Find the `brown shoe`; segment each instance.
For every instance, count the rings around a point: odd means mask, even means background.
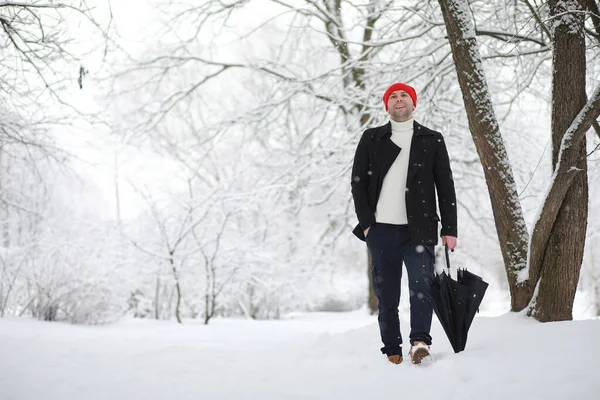
[[[430,355],[429,351],[430,347],[425,343],[421,341],[416,341],[411,347],[409,354],[413,364],[421,364],[422,360]]]
[[[403,360],[402,356],[400,355],[389,355],[388,358],[389,361],[394,364],[401,364]]]

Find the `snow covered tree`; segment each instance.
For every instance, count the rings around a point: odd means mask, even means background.
[[[539,281],[536,301],[531,311],[538,320],[545,321],[572,319],[572,307],[580,274],[586,238],[588,211],[588,181],[585,134],[600,113],[600,100],[597,107],[599,112],[593,115],[580,138],[563,146],[563,137],[573,134],[569,130],[581,111],[586,104],[586,55],[584,23],[586,0],[568,1],[549,0],[553,53],[552,106],[552,165],[557,171],[560,156],[564,157],[561,161],[570,171],[563,170],[562,174],[568,173],[575,175],[568,181],[555,181],[555,184],[567,186],[562,200],[558,197],[552,200],[558,210],[555,221],[546,225],[536,227],[540,232],[538,237],[547,235],[546,229],[550,229],[547,239],[543,237],[532,243],[531,255],[534,256],[534,249],[545,248],[541,260],[531,257],[534,267],[539,269]],[[543,212],[549,212],[550,205],[547,201]]]
[[[72,182],[71,195],[75,199],[75,180],[69,173],[68,152],[61,148],[55,134],[57,129],[72,128],[80,112],[71,101],[73,92],[80,92],[88,70],[80,61],[86,56],[109,43],[108,32],[109,22],[105,25],[100,11],[89,7],[86,2],[67,0],[57,2],[35,0],[26,2],[4,1],[0,3],[0,93],[0,232],[2,239],[0,281],[0,314],[27,314],[44,319],[65,319],[75,322],[97,322],[105,317],[104,311],[113,310],[114,302],[104,275],[106,269],[96,269],[98,275],[90,274],[88,268],[98,262],[96,250],[110,252],[98,245],[91,251],[81,239],[95,236],[94,232],[105,229],[110,232],[110,226],[90,226],[77,219],[78,211],[62,198],[64,186]],[[99,9],[108,2],[98,2]],[[65,220],[77,226],[70,228]]]
[[[448,104],[446,76],[453,70],[447,45],[440,43],[440,30],[434,20],[439,11],[435,2],[367,1],[355,3],[336,1],[270,1],[268,7],[255,8],[256,3],[207,1],[201,5],[170,2],[162,4],[163,14],[172,16],[158,36],[160,43],[115,74],[113,88],[128,84],[131,88],[111,96],[111,101],[125,111],[122,119],[136,128],[122,130],[143,133],[170,154],[176,154],[194,172],[204,160],[199,155],[209,153],[216,143],[228,140],[232,132],[244,132],[246,148],[260,148],[261,155],[286,173],[259,168],[269,186],[268,176],[273,175],[275,196],[282,200],[278,205],[291,218],[287,226],[289,249],[285,257],[291,257],[299,246],[296,233],[311,228],[322,241],[318,249],[334,248],[341,239],[346,240],[351,222],[347,210],[352,210],[352,201],[348,194],[348,155],[353,152],[361,132],[385,117],[380,96],[389,83],[399,80],[420,82],[420,95],[436,100],[419,106],[423,118],[447,123],[448,118],[441,113]],[[315,209],[313,220],[298,221],[300,214],[308,215]],[[138,100],[133,103],[121,94],[135,92]],[[260,18],[251,21],[243,16],[259,12]],[[371,290],[369,305],[376,310],[375,298]],[[271,208],[261,219],[271,219],[270,212],[282,215]],[[235,39],[228,39],[231,26],[235,26]]]
[[[441,6],[472,135],[484,170],[511,292],[511,306],[513,311],[520,311],[531,305],[529,312],[541,321],[571,319],[573,302],[582,260],[587,220],[587,184],[585,138],[586,133],[600,113],[600,88],[596,90],[585,103],[585,1],[550,2],[550,26],[540,25],[540,29],[550,34],[553,46],[553,97],[552,132],[554,173],[551,186],[544,200],[530,238],[526,228],[516,190],[510,163],[494,112],[478,46],[468,2],[464,0],[438,0]]]
[[[222,197],[244,196],[252,201],[244,227],[247,240],[257,240],[263,248],[270,245],[277,261],[256,264],[255,273],[243,272],[253,282],[263,282],[258,276],[277,264],[285,265],[291,277],[297,266],[324,264],[328,254],[338,251],[338,262],[350,270],[367,251],[348,236],[354,221],[348,187],[349,159],[364,128],[385,120],[380,94],[393,81],[407,81],[419,88],[420,103],[417,118],[447,134],[460,200],[461,226],[476,227],[488,247],[500,245],[515,310],[529,305],[533,293],[518,272],[527,270],[529,236],[517,187],[525,180],[527,160],[509,161],[499,127],[515,113],[511,109],[523,92],[538,93],[549,81],[552,47],[546,6],[533,2],[476,1],[472,10],[462,2],[464,18],[477,22],[460,46],[447,46],[438,1],[363,1],[359,2],[278,0],[261,3],[241,1],[158,2],[163,24],[157,31],[151,46],[120,65],[111,79],[111,99],[128,140],[150,144],[168,157],[172,157],[209,187],[218,187]],[[505,274],[497,252],[478,251],[469,239],[476,236],[471,229],[461,230],[461,241],[470,259],[490,255],[501,274]],[[472,78],[484,82],[482,62],[494,70],[487,82],[490,88],[477,84],[467,89],[460,75],[465,71],[481,72]],[[463,116],[464,105],[453,75],[456,68],[461,86],[474,100],[465,104],[475,147],[468,135]],[[255,288],[250,284],[248,299],[238,299],[244,314],[254,315]],[[502,93],[500,117],[495,117],[490,93]],[[472,63],[477,37],[485,41],[484,54]],[[244,165],[235,171],[245,182],[219,173],[235,165]],[[489,186],[491,211],[483,194],[483,174]],[[219,168],[205,169],[206,161],[219,158]],[[249,220],[260,224],[260,233],[253,236]],[[494,228],[489,213],[493,211],[498,237],[490,233]],[[219,152],[219,146],[236,147],[235,152]],[[377,308],[371,293],[369,306]],[[482,175],[476,153],[481,157]],[[271,282],[267,286],[286,286]]]

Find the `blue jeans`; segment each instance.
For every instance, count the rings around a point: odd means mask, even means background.
[[[411,241],[407,225],[397,225],[377,223],[370,228],[366,240],[371,255],[372,263],[371,272],[374,292],[378,299],[378,306],[379,312],[378,319],[382,342],[385,346],[381,348],[382,353],[389,355],[402,354],[402,339],[398,314],[398,308],[400,297],[400,283],[402,275],[402,264],[404,263],[407,271],[410,295],[410,323],[411,327],[410,338],[411,346],[416,341],[422,341],[431,346],[430,331],[433,311],[430,285],[433,279],[434,269],[434,246],[417,244]]]

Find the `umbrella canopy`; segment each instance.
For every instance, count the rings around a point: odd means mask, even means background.
[[[483,299],[488,285],[481,277],[470,272],[465,269],[458,269],[457,274],[458,282],[466,287],[468,291],[467,303],[463,328],[463,351],[466,344],[468,331]]]
[[[450,263],[448,249],[449,248],[445,247],[446,261],[448,272],[444,271],[440,274],[436,274],[431,286],[432,288],[433,308],[456,354],[465,349],[468,332],[474,317],[482,300],[488,285],[482,278],[465,270],[459,270],[457,274],[458,280],[453,280],[450,275]]]
[[[435,277],[432,287],[433,308],[456,354],[464,349],[463,340],[464,334],[463,329],[467,306],[468,289],[454,280],[444,271]]]

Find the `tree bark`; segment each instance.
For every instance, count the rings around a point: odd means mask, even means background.
[[[372,263],[371,255],[369,250],[367,248],[367,265],[368,287],[368,299],[367,304],[370,311],[371,315],[378,313],[378,300],[375,294],[373,287],[371,267]],[[363,113],[361,117],[361,126],[365,128],[367,124],[371,117],[371,115],[367,113]]]
[[[365,65],[368,65],[371,57],[372,48],[369,44],[372,38],[372,34],[376,23],[381,15],[375,12],[376,1],[371,1],[367,7],[368,15],[363,33],[363,43],[359,59],[360,62],[354,67],[352,75],[353,79],[353,84],[363,92],[365,89]],[[378,313],[378,300],[373,289],[371,269],[372,259],[369,251],[367,248],[367,266],[368,288],[368,295],[367,304],[371,314]],[[365,110],[365,102],[359,101],[354,104],[354,109],[360,116],[360,131],[364,130],[371,121],[371,114]]]
[[[582,140],[576,145],[566,161],[576,172],[561,204],[544,249],[536,299],[530,313],[540,321],[572,320],[572,309],[583,258],[587,225],[588,199],[586,140],[584,135]],[[569,13],[569,11],[583,11],[586,7],[586,0],[579,0],[568,3],[557,0],[549,0],[550,14],[554,24],[553,34],[552,129],[552,165],[556,169],[563,139],[570,126],[586,103],[586,56],[584,26],[584,18],[582,13]]]
[[[597,278],[594,281],[594,295],[595,315],[600,318],[600,285]]]
[[[155,291],[155,301],[154,316],[156,320],[160,320],[160,276],[161,275],[157,274],[156,284]]]
[[[369,295],[368,296],[368,302],[367,302],[370,313],[372,316],[378,312],[378,300],[375,294],[373,287],[371,268],[372,261],[371,256],[369,251],[367,251],[367,266],[368,286],[369,284],[368,291]]]
[[[9,222],[9,206],[4,202],[0,206],[0,210],[2,214],[1,219],[2,241],[2,245],[5,249],[10,247],[10,236],[9,231],[10,227]],[[4,150],[3,146],[0,146],[0,196],[4,196],[7,191],[4,187],[4,177],[8,169],[4,167]]]
[[[528,278],[532,286],[536,285],[542,270],[543,258],[551,232],[560,211],[561,206],[574,179],[581,170],[577,168],[577,162],[579,147],[584,140],[586,134],[593,122],[600,114],[600,85],[595,91],[568,129],[562,140],[561,149],[559,153],[551,187],[543,202],[543,206],[538,219],[535,223],[529,248],[528,263]]]
[[[499,242],[505,266],[511,294],[511,310],[518,311],[524,309],[529,303],[533,290],[531,286],[526,284],[519,284],[518,276],[520,271],[525,269],[527,264],[527,255],[528,235],[511,167],[495,115],[476,40],[475,32],[466,1],[456,0],[439,0],[445,23],[464,103],[466,108],[469,126],[478,154],[482,164],[490,198]]]
[[[174,255],[171,251],[169,261],[172,269],[173,275],[175,282],[175,286],[177,295],[175,311],[176,318],[179,324],[182,324],[182,321],[180,311],[182,296],[181,288],[178,274],[174,259],[173,260]]]

